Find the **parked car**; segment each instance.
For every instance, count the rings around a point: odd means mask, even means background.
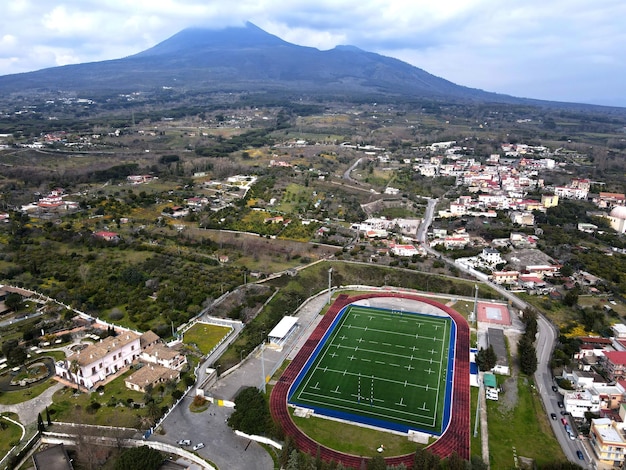
[[[180,446],[189,446],[191,445],[191,441],[187,439],[182,439],[184,440],[180,440],[176,443]]]
[[[563,425],[567,425],[568,423],[567,419],[565,418],[561,418],[561,421]]]
[[[564,406],[563,402],[561,401],[558,402],[558,407],[561,408],[565,407]]]
[[[551,415],[550,415],[552,420],[556,420],[557,418],[557,417],[556,413],[551,413]]]
[[[201,442],[193,446],[193,450],[196,451],[205,447],[205,445]]]
[[[558,390],[557,386],[553,385],[552,387],[552,391],[554,392],[557,392]]]
[[[571,413],[565,410],[561,410],[560,413],[563,416],[571,415],[569,414]]]
[[[577,451],[577,456],[579,459],[580,460],[584,460],[584,457],[582,451],[578,450]]]

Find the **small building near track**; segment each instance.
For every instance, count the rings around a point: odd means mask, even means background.
[[[291,335],[296,331],[298,326],[297,322],[298,318],[291,316],[284,316],[281,320],[270,332],[268,336],[269,346],[278,350],[282,350],[282,348]]]

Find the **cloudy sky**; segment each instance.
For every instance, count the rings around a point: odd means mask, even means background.
[[[143,50],[190,26],[218,27],[241,25],[247,20],[289,42],[324,50],[347,44],[400,59],[458,84],[516,96],[552,100],[626,106],[626,2],[619,0],[248,0],[227,1],[206,0],[11,0],[5,2],[0,20],[0,75],[36,70],[53,66],[120,58]]]

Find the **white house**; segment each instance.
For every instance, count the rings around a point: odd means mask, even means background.
[[[102,382],[109,376],[115,374],[119,371],[128,367],[139,357],[141,351],[139,335],[128,330],[115,336],[110,336],[78,352],[55,364],[56,375],[90,389]]]

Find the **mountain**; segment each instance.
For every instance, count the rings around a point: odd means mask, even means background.
[[[7,94],[19,92],[72,91],[86,93],[149,91],[165,87],[186,91],[279,91],[293,93],[318,93],[337,96],[373,94],[407,97],[439,98],[519,103],[527,103],[531,101],[460,86],[396,59],[365,51],[352,46],[339,46],[327,51],[292,44],[266,32],[251,23],[244,26],[213,30],[198,28],[186,29],[149,49],[134,55],[120,59],[50,68],[38,71],[0,77],[0,93]]]

